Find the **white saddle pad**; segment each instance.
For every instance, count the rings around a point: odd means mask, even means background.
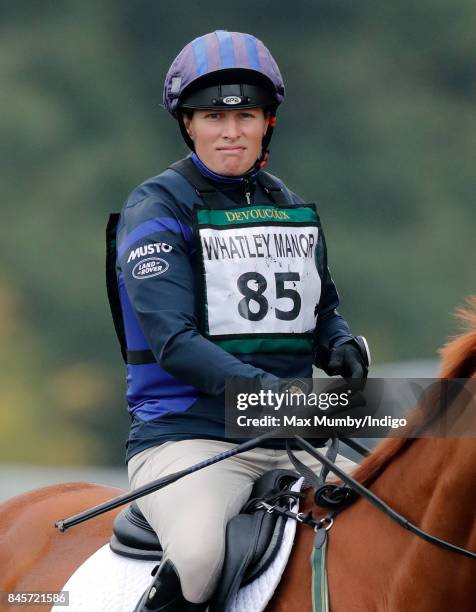
[[[69,592],[69,607],[54,606],[51,612],[123,612],[132,612],[142,594],[152,581],[151,572],[158,562],[134,560],[113,553],[107,543],[83,563],[70,578],[62,589]],[[233,603],[226,612],[262,612],[271,598],[282,576],[292,549],[296,527],[296,521],[288,519],[285,526],[282,544],[277,555],[267,570],[254,581],[239,590]],[[300,491],[304,479],[300,478],[291,488],[295,491]],[[298,511],[298,503],[293,508],[294,513]]]

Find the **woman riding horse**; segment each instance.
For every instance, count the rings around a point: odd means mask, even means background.
[[[300,392],[302,379],[311,378],[313,364],[332,375],[366,378],[370,358],[365,339],[353,336],[345,319],[337,312],[338,294],[328,269],[325,242],[318,214],[279,179],[263,171],[278,109],[284,97],[284,85],[278,66],[264,44],[252,35],[218,30],[195,39],[184,47],[171,65],[164,83],[164,107],[176,120],[192,154],[136,188],[129,197],[116,224],[109,225],[109,236],[117,251],[114,278],[108,280],[113,312],[127,366],[128,404],[132,420],[126,452],[130,485],[134,488],[194,464],[234,446],[235,440],[224,438],[224,385],[228,379],[245,379],[267,390]],[[214,465],[139,500],[139,507],[159,537],[165,555],[159,568],[135,611],[203,611],[215,588],[222,568],[226,525],[248,499],[254,480],[271,468],[293,468],[284,449],[285,440],[273,439],[266,445]],[[302,450],[295,455],[316,470],[319,464]]]

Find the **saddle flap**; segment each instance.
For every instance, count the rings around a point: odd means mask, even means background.
[[[210,603],[209,612],[224,612],[233,600],[240,586],[247,584],[255,579],[265,571],[274,558],[281,544],[287,518],[260,510],[248,514],[246,509],[256,510],[256,506],[260,499],[267,498],[285,490],[300,477],[295,472],[288,470],[271,470],[255,482],[250,498],[241,513],[232,518],[227,525],[225,557],[221,576],[216,590]]]

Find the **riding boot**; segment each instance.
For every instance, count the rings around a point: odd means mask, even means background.
[[[207,604],[202,602],[198,604],[187,601],[183,596],[179,577],[172,562],[168,559],[159,566],[156,566],[152,572],[154,579],[140,599],[133,612],[205,612]]]

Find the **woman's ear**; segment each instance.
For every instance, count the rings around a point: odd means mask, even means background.
[[[185,128],[189,136],[192,140],[194,139],[192,125],[192,120],[193,116],[186,113],[183,113],[182,117]]]

